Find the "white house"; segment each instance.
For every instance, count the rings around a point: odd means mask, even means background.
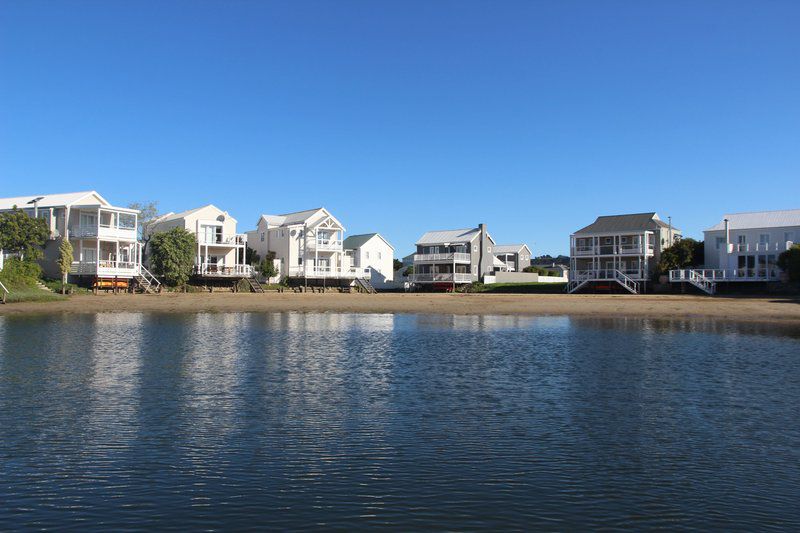
[[[183,228],[197,237],[197,248],[193,272],[194,276],[208,280],[217,279],[234,279],[249,278],[252,274],[252,268],[245,263],[246,235],[237,233],[237,221],[229,213],[211,204],[179,213],[169,213],[161,216],[150,222],[145,230],[147,235],[151,236],[157,233],[168,231],[177,227]]]
[[[390,287],[394,278],[393,266],[394,258],[394,248],[384,237],[377,233],[348,236],[343,242],[344,254],[349,257],[352,266],[369,270],[369,279],[373,287],[380,289]]]
[[[352,264],[350,258],[344,253],[343,242],[344,226],[325,208],[319,208],[279,215],[262,215],[257,222],[256,229],[248,232],[248,246],[263,258],[271,255],[279,261],[279,276],[294,284],[303,283],[313,285],[351,285],[355,279],[368,277],[368,271]]]
[[[38,195],[0,199],[0,212],[9,211],[16,207],[33,217],[45,220],[49,229],[49,237],[44,247],[44,255],[41,265],[46,276],[56,279],[61,277],[57,261],[59,256],[59,244],[62,237],[69,240],[73,248],[73,261],[69,276],[70,281],[87,284],[116,280],[135,280],[146,288],[152,283],[158,284],[142,265],[141,248],[138,238],[138,211],[112,205],[96,191],[84,191],[67,193]]]

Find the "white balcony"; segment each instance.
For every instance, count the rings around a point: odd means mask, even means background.
[[[139,274],[140,270],[140,264],[133,262],[107,260],[101,260],[95,262],[73,261],[70,268],[70,274],[77,275],[94,275],[98,277],[108,277],[131,278]]]
[[[420,274],[413,274],[411,277],[413,282],[422,283],[435,283],[439,282],[446,283],[472,283],[472,275],[468,273],[422,273]]]
[[[309,266],[297,266],[289,268],[289,277],[295,277],[318,278],[344,279],[367,278],[371,276],[371,270],[368,268],[360,268],[356,267],[344,268],[317,266],[307,265]]]
[[[137,241],[137,231],[135,227],[110,226],[111,225],[83,225],[71,226],[69,229],[69,234],[71,238],[95,238],[116,240]]]
[[[638,281],[648,280],[648,272],[644,270],[638,269],[621,268],[619,269],[608,269],[580,270],[570,271],[568,275],[570,282],[597,281],[614,280],[618,278],[617,271],[632,279]]]
[[[414,254],[414,262],[442,262],[469,263],[471,262],[471,255],[468,253],[462,253],[457,252],[453,253],[445,253],[423,254]]]
[[[754,243],[730,244],[729,247],[730,253],[755,253],[760,252],[765,253],[769,252],[778,253],[778,254],[791,248],[795,244],[791,241],[784,241],[786,242],[770,243]]]
[[[197,235],[198,243],[205,246],[226,246],[230,247],[243,246],[246,244],[246,234],[213,234],[211,235],[202,233]]]
[[[253,268],[249,265],[235,265],[227,266],[223,264],[203,263],[193,267],[193,274],[203,277],[224,278],[232,278],[251,277],[253,273]]]
[[[622,244],[620,245],[579,246],[572,248],[571,256],[590,256],[613,255],[654,255],[654,246],[651,244],[645,246],[638,244]]]
[[[334,239],[309,239],[307,244],[309,249],[315,249],[321,251],[342,251],[342,240]]]

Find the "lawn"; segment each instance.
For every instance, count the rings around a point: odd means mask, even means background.
[[[44,291],[36,287],[31,287],[26,285],[10,284],[4,282],[9,291],[6,301],[8,303],[24,302],[55,301],[67,298],[59,294],[55,294],[50,292]]]
[[[489,293],[509,293],[532,294],[559,294],[564,292],[566,283],[548,283],[530,282],[528,283],[499,283],[484,285],[476,292]]]

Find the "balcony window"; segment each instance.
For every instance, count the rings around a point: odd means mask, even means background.
[[[784,242],[786,242],[790,241],[794,242],[794,233],[792,232],[785,232],[784,235]]]
[[[629,239],[625,236],[622,236],[620,239],[621,244],[627,244],[628,240]]]
[[[759,237],[759,243],[762,244],[769,244],[770,240],[770,238],[769,234],[760,234]]]
[[[97,227],[97,215],[93,213],[88,213],[80,212],[79,225],[82,227]]]
[[[738,238],[738,244],[742,245],[745,244],[746,244],[746,236],[744,235],[739,235]]]
[[[725,238],[723,237],[716,237],[715,244],[717,250],[720,250],[725,242]]]
[[[606,237],[605,240],[605,244],[608,245],[612,244],[612,238],[610,237]]]

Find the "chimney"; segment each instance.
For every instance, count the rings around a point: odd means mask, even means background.
[[[729,225],[729,221],[726,217],[724,220],[725,234],[725,254],[729,253],[730,235]]]
[[[479,235],[480,245],[479,252],[479,264],[478,273],[479,281],[483,278],[484,250],[484,242],[486,234],[486,228],[484,223],[480,223],[478,226],[479,230]]]

